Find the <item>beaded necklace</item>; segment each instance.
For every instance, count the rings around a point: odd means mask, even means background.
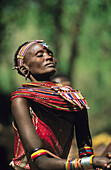
[[[34,101],[51,108],[59,110],[69,111],[73,112],[74,111],[78,111],[83,109],[84,108],[89,109],[89,108],[85,99],[85,98],[80,91],[72,89],[70,86],[64,86],[61,84],[56,84],[51,82],[45,81],[43,82],[35,82],[23,84],[22,87],[18,88],[18,90],[12,93],[12,100],[16,97],[23,97],[28,98]]]

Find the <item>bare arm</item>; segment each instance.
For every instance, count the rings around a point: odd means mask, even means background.
[[[75,121],[75,126],[76,136],[77,144],[79,149],[85,146],[86,144],[86,146],[90,146],[91,148],[92,144],[92,141],[89,127],[88,118],[87,110],[85,109],[80,112],[76,114]]]
[[[76,134],[77,144],[79,149],[85,146],[89,146],[92,147],[92,140],[89,127],[88,118],[87,110],[84,110],[82,111],[77,114],[76,113],[75,128]],[[96,167],[104,168],[108,169],[111,168],[111,159],[106,158],[108,157],[95,156],[93,160],[93,165]]]
[[[31,119],[30,116],[28,102],[23,98],[15,98],[12,102],[11,108],[12,106],[12,112],[13,118],[17,126],[20,136],[23,146],[27,154],[28,157],[29,155],[29,153],[33,151],[36,147],[37,148],[43,147],[42,143],[38,135],[35,130]],[[42,170],[43,169],[50,169],[54,170],[58,169],[60,170],[65,169],[65,164],[66,160],[63,159],[49,158],[48,157],[44,155],[45,156],[41,156],[34,161],[35,166]]]

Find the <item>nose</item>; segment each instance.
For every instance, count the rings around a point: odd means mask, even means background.
[[[48,60],[53,61],[53,56],[48,54],[49,53],[45,53],[44,56],[45,60],[47,61]]]

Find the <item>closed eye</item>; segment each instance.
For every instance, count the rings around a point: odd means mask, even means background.
[[[38,54],[37,57],[43,57],[43,54]]]
[[[40,51],[35,55],[38,57],[43,57],[43,53],[44,52]]]
[[[53,53],[50,52],[50,53],[47,54],[53,57]]]
[[[37,53],[35,53],[35,56],[40,57],[44,56],[43,55],[43,50],[39,50],[41,51],[37,51]]]

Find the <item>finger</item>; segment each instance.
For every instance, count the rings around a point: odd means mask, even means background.
[[[111,170],[111,163],[109,164],[107,164],[107,169]]]
[[[109,165],[107,165],[108,170],[110,167],[111,169],[111,166]]]
[[[105,163],[104,166],[107,167],[107,163]]]
[[[108,162],[107,160],[107,165],[111,164],[111,160],[109,160]]]
[[[108,157],[111,158],[111,152],[108,152]]]

